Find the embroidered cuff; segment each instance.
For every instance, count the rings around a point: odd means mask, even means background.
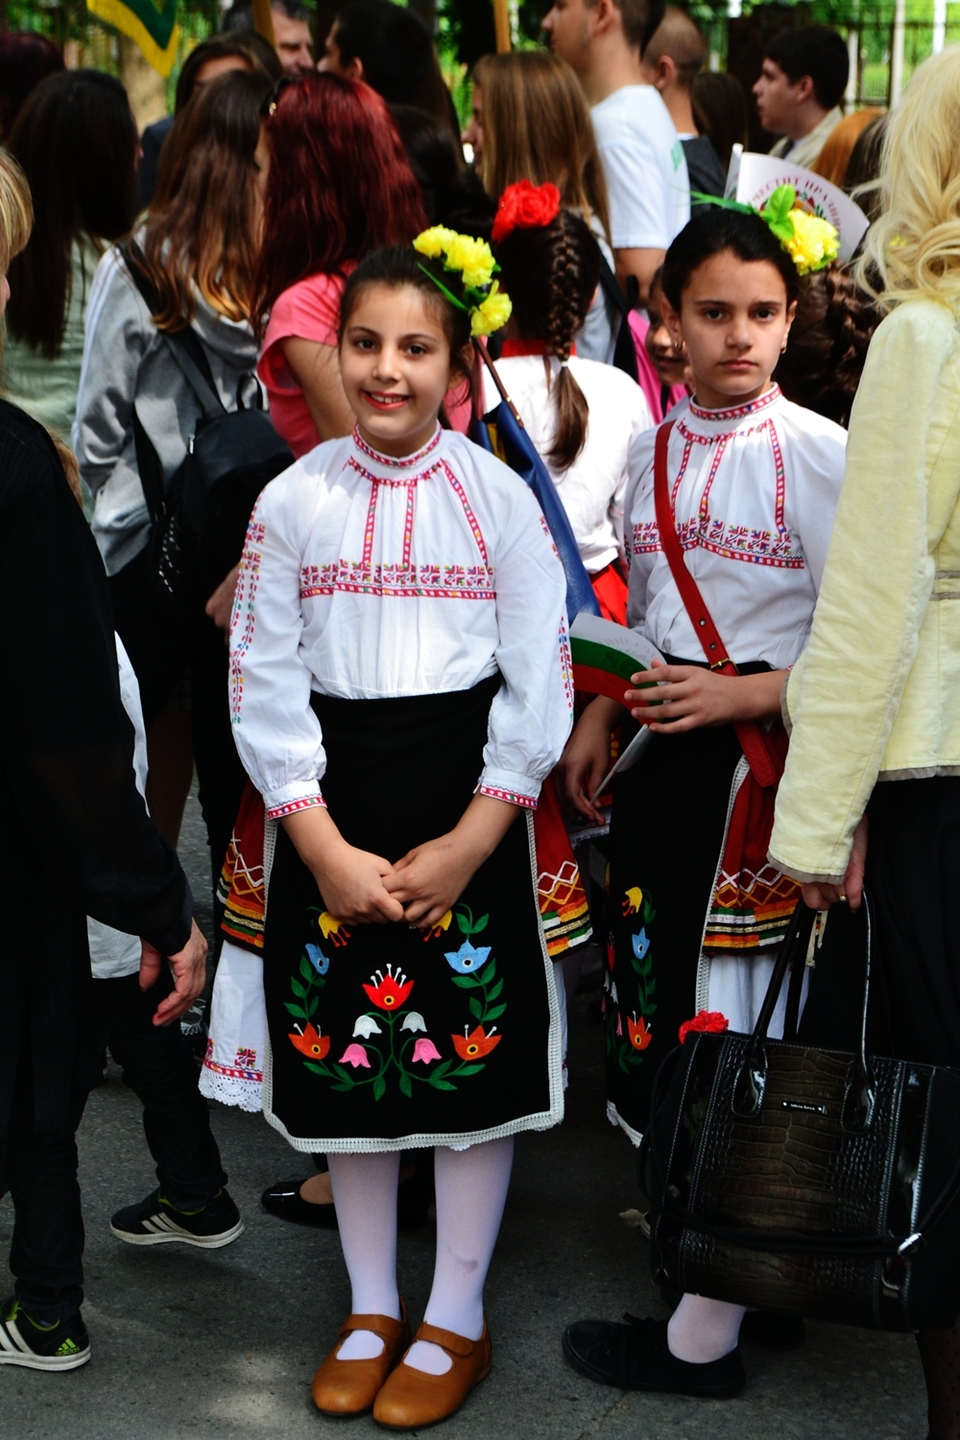
[[[536,809],[540,788],[540,783],[527,776],[513,772],[485,769],[479,780],[476,792],[525,808]]]
[[[326,807],[326,803],[321,794],[315,794],[310,796],[298,798],[289,802],[266,809],[266,816],[267,820],[279,820],[292,813],[316,806]]]

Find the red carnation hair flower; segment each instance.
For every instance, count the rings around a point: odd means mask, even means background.
[[[679,1028],[679,1043],[683,1044],[688,1033],[698,1032],[718,1034],[726,1032],[729,1027],[729,1020],[720,1012],[711,1012],[701,1009],[694,1018],[683,1023]]]
[[[500,199],[492,230],[492,242],[499,245],[515,228],[528,229],[548,226],[556,218],[561,206],[560,192],[554,184],[548,182],[540,186],[534,186],[527,178],[507,187]]]

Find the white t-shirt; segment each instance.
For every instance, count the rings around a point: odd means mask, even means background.
[[[605,364],[575,356],[568,364],[588,403],[589,419],[585,446],[568,470],[558,471],[546,456],[556,433],[556,415],[542,356],[515,356],[499,360],[497,368],[538,453],[542,456],[566,511],[585,567],[594,576],[616,559],[623,547],[623,504],[631,447],[640,434],[654,425],[648,404],[638,385],[623,372]],[[485,374],[485,407],[489,412],[501,398],[489,375]],[[551,357],[551,373],[554,380],[559,372],[559,362]]]
[[[684,152],[672,120],[659,92],[650,85],[631,85],[620,88],[591,110],[594,131],[605,174],[609,199],[612,244],[614,249],[641,248],[665,250],[690,218],[689,180]]]

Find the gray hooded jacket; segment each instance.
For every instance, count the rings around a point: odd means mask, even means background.
[[[202,410],[158,329],[117,248],[110,248],[97,266],[87,311],[84,350],[72,439],[82,477],[95,498],[92,527],[109,575],[116,574],[145,547],[149,536],[149,515],[137,467],[133,425],[133,407],[160,460],[166,484],[184,460]],[[198,295],[193,329],[203,343],[219,396],[229,411],[238,409],[238,396],[249,405],[256,386],[257,343],[249,325],[224,319]]]

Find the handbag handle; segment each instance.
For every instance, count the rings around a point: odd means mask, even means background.
[[[668,444],[675,422],[671,420],[659,426],[655,441],[654,478],[654,500],[660,544],[689,619],[711,670],[729,676],[738,675],[737,666],[730,658],[696,581],[686,565],[670,500],[667,467]],[[766,729],[756,721],[735,721],[735,728],[743,753],[757,782],[765,788],[777,783],[783,771],[783,761],[770,744]]]
[[[803,963],[816,914],[800,900],[795,910],[789,929],[781,947],[742,1065],[734,1085],[731,1107],[738,1117],[749,1120],[758,1116],[762,1107],[767,1075],[766,1042],[769,1028],[790,962]],[[867,1023],[872,963],[872,912],[869,897],[865,891],[863,898],[867,928],[864,985],[859,1044],[849,1069],[841,1113],[841,1128],[849,1133],[862,1133],[872,1122],[876,1100],[876,1085],[867,1054]]]

